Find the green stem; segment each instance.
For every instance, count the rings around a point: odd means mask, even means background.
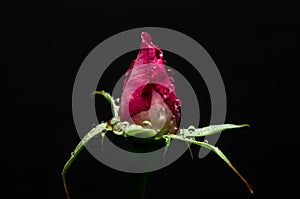
[[[136,199],[145,199],[146,188],[149,175],[151,174],[149,173],[136,173],[138,174],[134,174],[135,181],[136,187]]]

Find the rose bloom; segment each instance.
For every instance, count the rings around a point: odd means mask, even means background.
[[[152,39],[148,33],[142,31],[141,36],[141,45],[136,59],[134,60],[126,73],[126,77],[124,81],[123,89],[119,111],[120,121],[127,121],[132,124],[142,125],[147,121],[152,123],[147,127],[155,129],[158,132],[156,136],[157,136],[167,133],[171,133],[175,134],[178,130],[180,119],[180,108],[181,102],[176,96],[174,83],[172,83],[164,65],[163,54],[162,50],[152,43]]]

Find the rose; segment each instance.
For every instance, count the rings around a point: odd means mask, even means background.
[[[126,73],[126,77],[124,81],[123,89],[119,111],[120,121],[127,121],[132,124],[143,125],[147,124],[158,132],[158,135],[169,133],[175,134],[177,132],[180,120],[180,109],[181,101],[176,97],[175,88],[169,77],[164,65],[163,54],[162,50],[152,43],[152,39],[148,33],[142,31],[141,36],[141,46],[136,59],[132,63],[130,67]]]
[[[132,63],[126,74],[120,106],[117,106],[114,98],[104,91],[95,91],[94,94],[100,94],[106,98],[112,105],[113,109],[114,117],[107,122],[102,122],[93,128],[85,135],[72,153],[70,158],[64,166],[62,173],[62,178],[67,198],[70,198],[68,192],[66,182],[66,173],[70,166],[78,155],[91,139],[101,134],[102,144],[106,134],[112,132],[119,136],[130,137],[140,134],[149,135],[150,139],[145,139],[152,141],[154,136],[158,141],[163,140],[166,147],[164,151],[164,156],[172,139],[182,141],[200,146],[210,150],[217,154],[220,158],[224,160],[227,164],[244,182],[251,193],[253,193],[251,186],[233,166],[228,159],[219,148],[212,145],[206,142],[197,141],[196,138],[210,136],[228,129],[241,128],[241,127],[250,126],[246,124],[242,125],[226,124],[214,125],[202,128],[196,128],[190,125],[188,129],[181,128],[179,135],[174,135],[178,130],[180,118],[180,100],[176,97],[175,88],[169,78],[164,65],[162,51],[152,43],[150,35],[144,32],[141,34],[142,40],[141,47],[136,59]],[[152,150],[149,146],[142,143],[144,148]],[[134,146],[141,146],[139,142],[134,142]],[[143,158],[139,160],[154,160],[153,158],[149,159]],[[138,138],[147,138],[145,135]],[[153,146],[155,142],[151,142],[150,145]],[[144,186],[139,190],[144,190]],[[143,168],[146,165],[142,164]],[[144,183],[137,183],[141,185]],[[149,166],[146,161],[147,167]]]

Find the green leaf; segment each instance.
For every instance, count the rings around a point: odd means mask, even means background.
[[[112,96],[108,93],[102,90],[103,91],[96,91],[92,92],[92,95],[99,94],[105,97],[108,102],[112,105],[113,113],[115,117],[118,117],[118,114],[119,106],[117,106],[113,97],[114,96]]]
[[[227,163],[227,164],[240,178],[246,185],[248,189],[252,194],[253,192],[253,191],[251,187],[244,177],[238,172],[228,159],[219,148],[204,142],[197,141],[193,139],[186,138],[180,135],[168,134],[170,135],[166,135],[162,136],[166,139],[168,139],[169,138],[183,141],[198,145],[202,147],[204,147],[212,151],[218,155],[221,159]]]
[[[193,137],[202,137],[211,135],[215,134],[220,133],[225,130],[231,129],[240,128],[248,126],[249,128],[249,125],[247,124],[240,125],[230,124],[223,124],[219,125],[211,125],[203,128],[199,128],[197,129],[189,127],[188,129],[180,129],[180,135],[184,135],[183,136],[188,138]]]
[[[67,187],[66,182],[66,174],[70,166],[79,154],[84,147],[91,139],[99,134],[107,132],[106,131],[106,129],[107,123],[101,123],[87,133],[84,137],[76,147],[74,151],[74,152],[71,153],[71,156],[64,166],[62,173],[62,178],[65,191],[68,199],[70,198]]]

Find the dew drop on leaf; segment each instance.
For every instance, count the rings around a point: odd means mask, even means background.
[[[120,127],[123,131],[128,128],[130,124],[128,123],[130,122],[125,121],[124,123],[123,121]]]
[[[195,127],[193,126],[189,126],[188,129],[188,131],[192,133],[195,132]]]

